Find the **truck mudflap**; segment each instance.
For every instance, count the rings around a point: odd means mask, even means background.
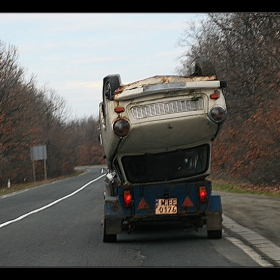
[[[216,195],[212,194],[209,206],[206,212],[206,218],[207,216],[206,222],[207,232],[208,238],[215,239],[220,239],[222,236],[222,208],[221,199],[220,195]]]
[[[105,196],[104,213],[104,222],[103,220],[104,226],[104,234],[107,235],[115,235],[121,232],[122,230],[122,223],[125,216],[119,201],[119,197],[107,196],[106,198]]]

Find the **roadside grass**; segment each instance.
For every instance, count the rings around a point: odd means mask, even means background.
[[[242,183],[231,182],[227,182],[219,180],[212,179],[212,187],[214,191],[222,191],[234,193],[249,194],[262,195],[276,197],[280,197],[280,186],[276,187],[262,186],[258,186]],[[56,178],[52,178],[45,180],[37,181],[23,184],[19,184],[11,185],[8,189],[8,186],[0,188],[0,196],[28,189],[42,185],[51,183],[60,180],[68,178],[77,176],[85,172],[85,170],[75,170],[75,172],[69,175],[61,176]]]
[[[242,183],[224,182],[212,180],[212,187],[214,191],[222,191],[234,193],[248,194],[263,195],[267,196],[280,197],[280,186],[276,187],[264,186],[259,186]]]
[[[76,170],[75,172],[69,175],[61,176],[56,178],[52,178],[44,180],[27,183],[21,184],[11,184],[11,186],[9,188],[8,186],[0,188],[0,196],[5,195],[16,192],[21,191],[35,187],[42,185],[51,183],[56,181],[61,180],[68,178],[75,177],[85,172],[84,170]]]

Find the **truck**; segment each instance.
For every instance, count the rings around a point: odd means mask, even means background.
[[[207,230],[207,239],[222,239],[222,206],[221,197],[212,191],[212,182],[207,178],[210,174],[212,146],[226,118],[227,112],[224,89],[227,85],[226,81],[217,79],[215,67],[207,57],[197,57],[194,62],[194,69],[193,74],[187,76],[177,75],[157,75],[126,84],[121,84],[121,78],[119,74],[110,74],[103,78],[102,100],[99,105],[99,139],[104,151],[104,158],[107,166],[100,171],[104,176],[104,215],[101,223],[103,227],[103,242],[116,242],[118,234],[122,232],[132,233],[138,226],[159,223],[180,224],[187,227],[193,228],[196,232],[205,226]]]

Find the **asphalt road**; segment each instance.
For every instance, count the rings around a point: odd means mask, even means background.
[[[190,248],[201,248],[200,258],[196,260],[200,264],[203,257],[207,257],[215,251],[221,252],[209,261],[209,265],[218,265],[228,259],[231,266],[235,264],[245,265],[243,264],[253,265],[247,258],[243,252],[236,250],[240,245],[239,239],[276,267],[280,267],[280,222],[278,211],[280,204],[280,198],[275,198],[256,195],[248,195],[223,192],[216,192],[221,195],[223,208],[223,225],[224,237],[220,240],[205,241],[205,232],[198,233],[192,233],[186,238],[184,233],[178,230],[176,241],[170,239],[168,231],[165,235],[151,231],[150,235],[144,234],[134,235],[121,234],[119,244],[102,244],[102,230],[100,224],[103,206],[102,191],[103,179],[95,180],[100,174],[100,167],[86,175],[65,180],[62,184],[55,182],[46,186],[42,185],[30,191],[24,191],[19,195],[9,195],[0,200],[1,205],[0,218],[1,237],[0,248],[0,257],[2,265],[26,266],[33,264],[37,266],[62,265],[78,265],[87,266],[91,264],[105,264],[119,265],[120,260],[105,258],[108,254],[107,247],[113,254],[125,257],[121,262],[137,266],[141,265],[147,256],[155,256],[147,262],[155,265],[172,262],[177,263],[181,260],[182,265],[190,266],[194,263],[189,260]],[[156,241],[160,237],[166,248],[177,246],[180,258],[171,250],[168,254],[174,259],[164,259],[159,261],[157,257],[158,250],[163,250]],[[189,249],[181,252],[180,248],[186,241],[190,245]],[[94,186],[87,187],[90,180],[94,180]],[[236,244],[236,249],[227,249],[233,247],[229,241]],[[28,220],[23,213],[27,213],[32,216]],[[143,241],[148,244],[149,246],[142,245]],[[193,239],[196,244],[189,243]],[[188,259],[189,263],[185,264],[185,259]],[[206,249],[205,244],[211,248]],[[137,241],[137,237],[141,242]]]
[[[280,197],[270,197],[262,195],[246,194],[233,193],[218,191],[217,193],[221,195],[224,219],[223,217],[223,225],[225,232],[230,231],[231,234],[235,235],[264,257],[272,262],[275,266],[280,267],[280,217],[279,213],[280,205]]]

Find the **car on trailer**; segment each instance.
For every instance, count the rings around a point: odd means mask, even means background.
[[[217,79],[215,68],[208,58],[200,57],[195,60],[194,72],[191,76],[169,75],[159,75],[140,80],[127,84],[122,84],[119,74],[106,75],[103,80],[102,101],[99,105],[99,138],[104,150],[104,156],[107,167],[100,170],[105,177],[104,184],[104,216],[102,220],[103,230],[103,242],[116,242],[118,234],[125,230],[128,234],[142,224],[157,223],[180,223],[193,228],[197,231],[205,225],[207,229],[207,237],[213,239],[220,239],[222,235],[222,205],[220,195],[212,193],[212,183],[206,178],[210,174],[211,162],[212,144],[218,134],[227,116],[226,103],[223,90],[226,86],[226,81]]]

